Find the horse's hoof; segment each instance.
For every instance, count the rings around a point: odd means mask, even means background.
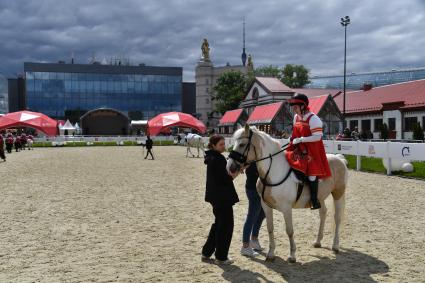
[[[288,260],[289,263],[296,263],[296,258],[292,257],[289,257]]]
[[[274,262],[275,260],[275,256],[266,256],[266,262]]]
[[[339,253],[339,248],[337,247],[332,247],[332,251],[335,253]]]
[[[321,248],[321,243],[315,242],[313,245],[314,248]]]

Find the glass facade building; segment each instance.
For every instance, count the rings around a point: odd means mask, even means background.
[[[172,111],[181,111],[182,81],[182,68],[176,67],[132,66],[108,65],[92,64],[88,65],[78,64],[68,64],[24,63],[25,77],[25,108],[32,111],[40,112],[55,118],[69,118],[70,113],[77,111],[81,113],[100,108],[111,108],[125,113],[136,112],[141,113],[142,119],[148,119],[160,113]]]
[[[347,74],[346,79],[346,85],[347,89],[357,90],[362,89],[364,84],[370,84],[374,87],[410,81],[422,79],[425,79],[425,68],[417,68],[419,69],[402,70],[398,70],[386,72],[380,72],[357,74]],[[336,89],[343,89],[343,75],[339,76],[321,76],[309,78],[311,82],[304,88],[313,88]]]
[[[8,112],[8,82],[6,78],[2,75],[0,73],[0,114],[4,114]]]

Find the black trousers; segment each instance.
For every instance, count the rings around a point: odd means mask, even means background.
[[[202,255],[209,257],[215,252],[215,256],[217,260],[224,260],[228,259],[228,253],[231,243],[234,225],[233,208],[231,205],[221,206],[213,205],[213,211],[215,218],[215,222],[212,224],[207,240],[202,249]]]
[[[154,159],[153,152],[152,154],[152,149],[147,149],[147,154],[146,152],[145,160],[148,156],[149,154],[153,160]]]
[[[5,154],[4,148],[0,148],[0,158],[4,160],[6,159]]]

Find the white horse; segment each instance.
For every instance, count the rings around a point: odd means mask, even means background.
[[[227,165],[227,169],[231,175],[235,177],[248,166],[247,163],[257,161],[257,166],[260,178],[257,184],[257,190],[262,198],[262,206],[265,212],[269,237],[269,249],[266,260],[273,260],[275,256],[275,247],[273,219],[273,209],[282,212],[285,220],[286,230],[290,243],[290,254],[288,260],[290,262],[296,262],[296,247],[294,239],[294,235],[292,219],[292,208],[306,208],[310,206],[310,191],[305,184],[302,194],[297,201],[298,182],[295,176],[292,172],[283,152],[273,155],[281,150],[281,146],[278,141],[272,138],[267,134],[258,130],[254,127],[250,128],[247,124],[244,129],[240,129],[235,132],[234,137],[235,142],[233,150],[234,155],[230,154]],[[331,193],[334,200],[335,212],[334,211],[335,231],[332,248],[335,252],[339,252],[339,236],[341,221],[344,213],[345,201],[345,190],[347,185],[348,175],[348,170],[345,164],[341,159],[334,155],[328,154],[327,156],[332,174],[332,176],[319,182],[318,197],[322,206],[319,211],[320,219],[319,231],[313,247],[320,248],[321,244],[327,211],[325,204],[325,200]],[[263,181],[273,186],[263,186]]]
[[[186,146],[187,148],[186,156],[187,158],[189,153],[193,156],[191,157],[195,157],[191,150],[191,147],[193,147],[197,148],[197,157],[200,157],[200,149],[205,155],[204,145],[202,137],[199,135],[191,133],[188,133],[185,137]]]
[[[28,150],[29,150],[33,149],[33,145],[34,141],[33,140],[28,138],[27,141],[26,145],[27,145]]]

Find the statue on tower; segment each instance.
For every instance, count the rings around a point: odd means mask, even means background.
[[[205,38],[204,37],[203,42],[201,47],[202,53],[202,57],[205,62],[209,62],[210,60],[209,52],[210,52],[209,44],[207,39]]]

